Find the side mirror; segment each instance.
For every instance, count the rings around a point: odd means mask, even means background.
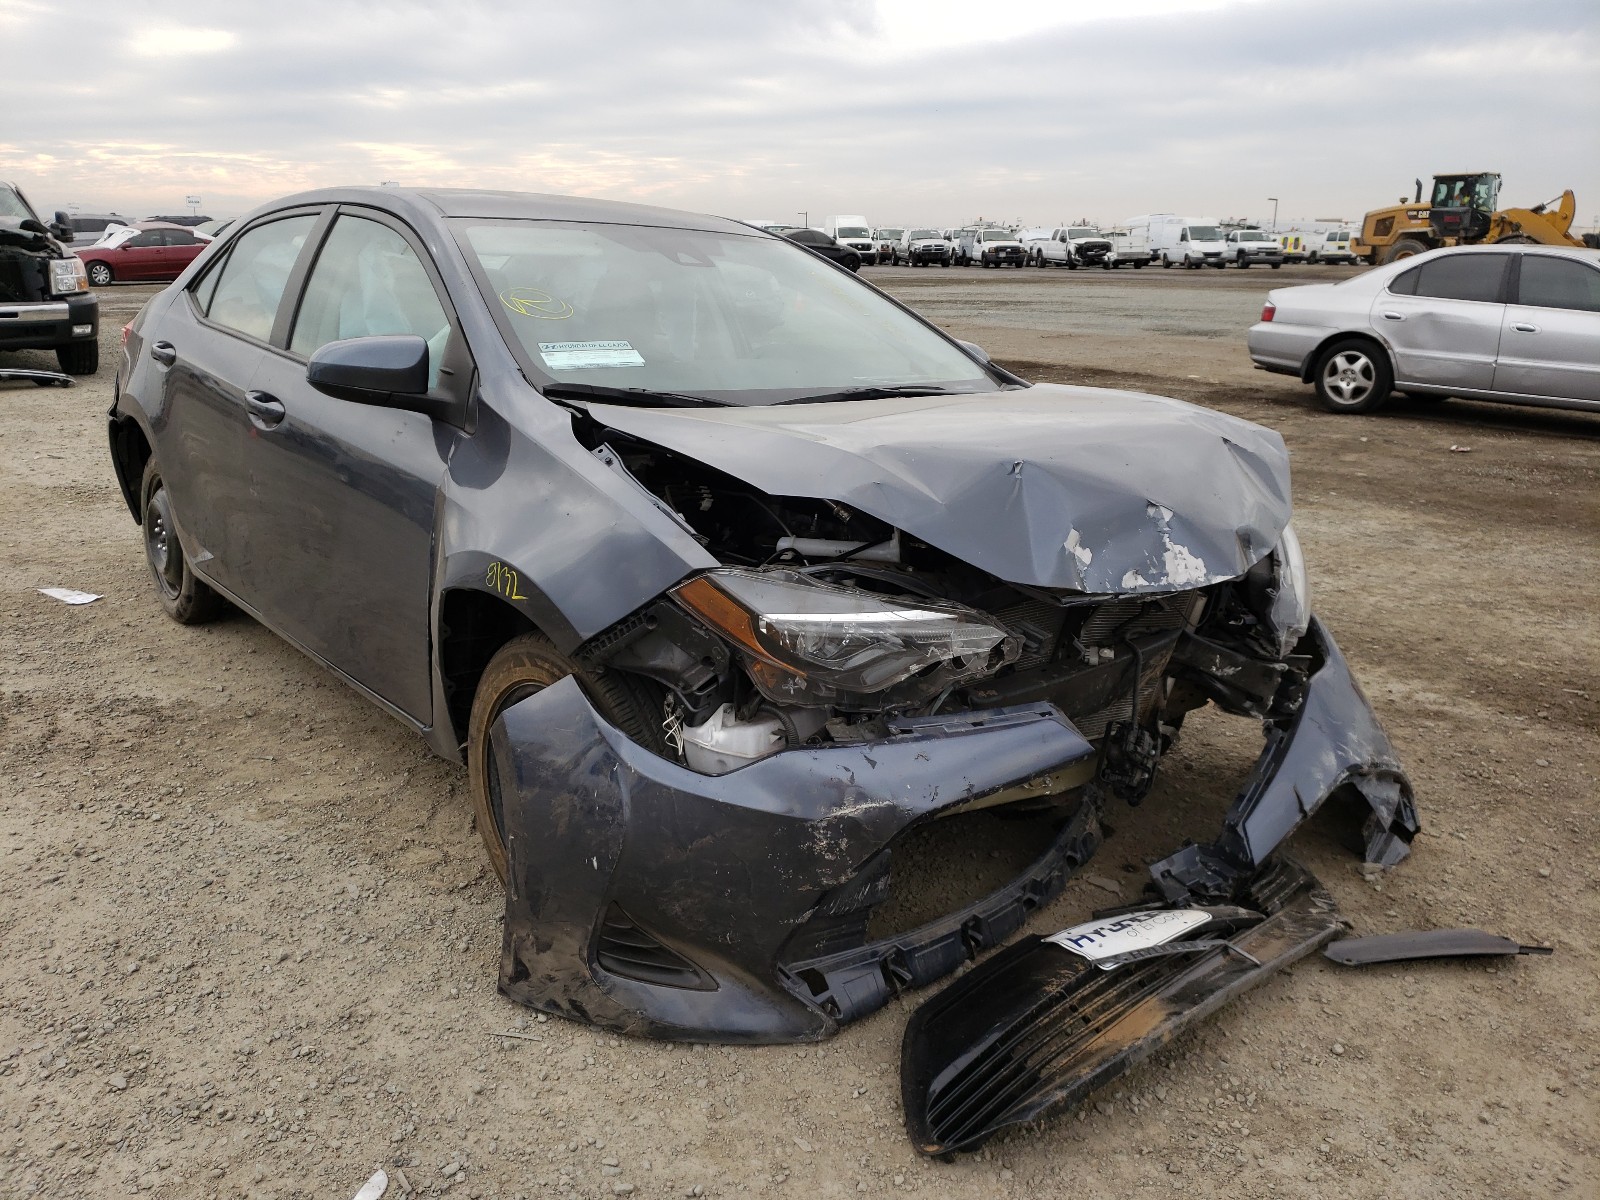
[[[455,402],[429,395],[429,353],[426,341],[415,334],[360,337],[328,343],[315,352],[307,363],[306,381],[319,391],[336,399],[415,412],[457,424],[461,423]]]
[[[981,363],[987,364],[991,362],[990,356],[982,347],[975,343],[958,339],[958,344],[966,350]]]
[[[62,243],[69,243],[75,240],[75,232],[71,225],[70,215],[65,210],[57,210],[54,215],[51,231],[53,236]]]

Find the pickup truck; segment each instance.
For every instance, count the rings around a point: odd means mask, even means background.
[[[54,349],[62,371],[69,375],[93,375],[99,367],[98,300],[90,291],[83,262],[64,247],[75,238],[67,213],[58,211],[49,226],[42,222],[18,186],[0,180],[0,350]]]
[[[1081,266],[1107,266],[1112,249],[1111,240],[1098,229],[1088,226],[1047,228],[1025,230],[1020,238],[1028,261],[1035,266],[1063,265],[1072,270]]]
[[[1284,261],[1284,249],[1277,237],[1259,229],[1235,229],[1226,236],[1226,251],[1228,259],[1241,269],[1260,263],[1268,264],[1274,269],[1280,268]]]
[[[949,267],[952,257],[951,244],[940,231],[932,229],[913,229],[906,232],[894,252],[893,258],[896,263],[903,261],[912,266],[924,266],[934,262],[943,267]]]
[[[1022,267],[1026,261],[1023,247],[1011,231],[1000,228],[980,228],[963,232],[957,257],[961,266],[976,261],[985,267],[1004,266]]]

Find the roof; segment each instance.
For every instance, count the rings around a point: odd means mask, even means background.
[[[748,225],[729,218],[625,202],[526,192],[461,189],[408,188],[368,186],[329,188],[292,195],[263,207],[274,209],[296,204],[340,203],[367,204],[401,213],[420,208],[445,217],[546,220],[655,226],[744,234],[759,234]]]

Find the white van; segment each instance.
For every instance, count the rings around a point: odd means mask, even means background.
[[[1347,226],[1306,235],[1305,244],[1307,261],[1314,263],[1336,264],[1341,263],[1352,264],[1357,261],[1351,245],[1352,231]]]
[[[1163,267],[1178,265],[1192,269],[1208,265],[1223,269],[1227,264],[1227,249],[1224,236],[1217,219],[1208,217],[1185,217],[1172,214],[1153,214],[1131,218],[1126,223],[1129,228],[1142,227],[1148,231],[1148,245],[1154,258],[1160,261]]]
[[[873,237],[872,226],[863,215],[839,215],[826,218],[821,229],[839,243],[859,253],[864,263],[871,264],[877,262],[877,244]]]

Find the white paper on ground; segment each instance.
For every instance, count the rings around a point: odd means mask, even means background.
[[[94,602],[103,597],[99,595],[66,588],[47,587],[36,589],[41,593],[69,605],[82,605]]]
[[[354,1200],[379,1200],[387,1190],[389,1181],[385,1171],[380,1169],[372,1176],[366,1182],[355,1195]]]

